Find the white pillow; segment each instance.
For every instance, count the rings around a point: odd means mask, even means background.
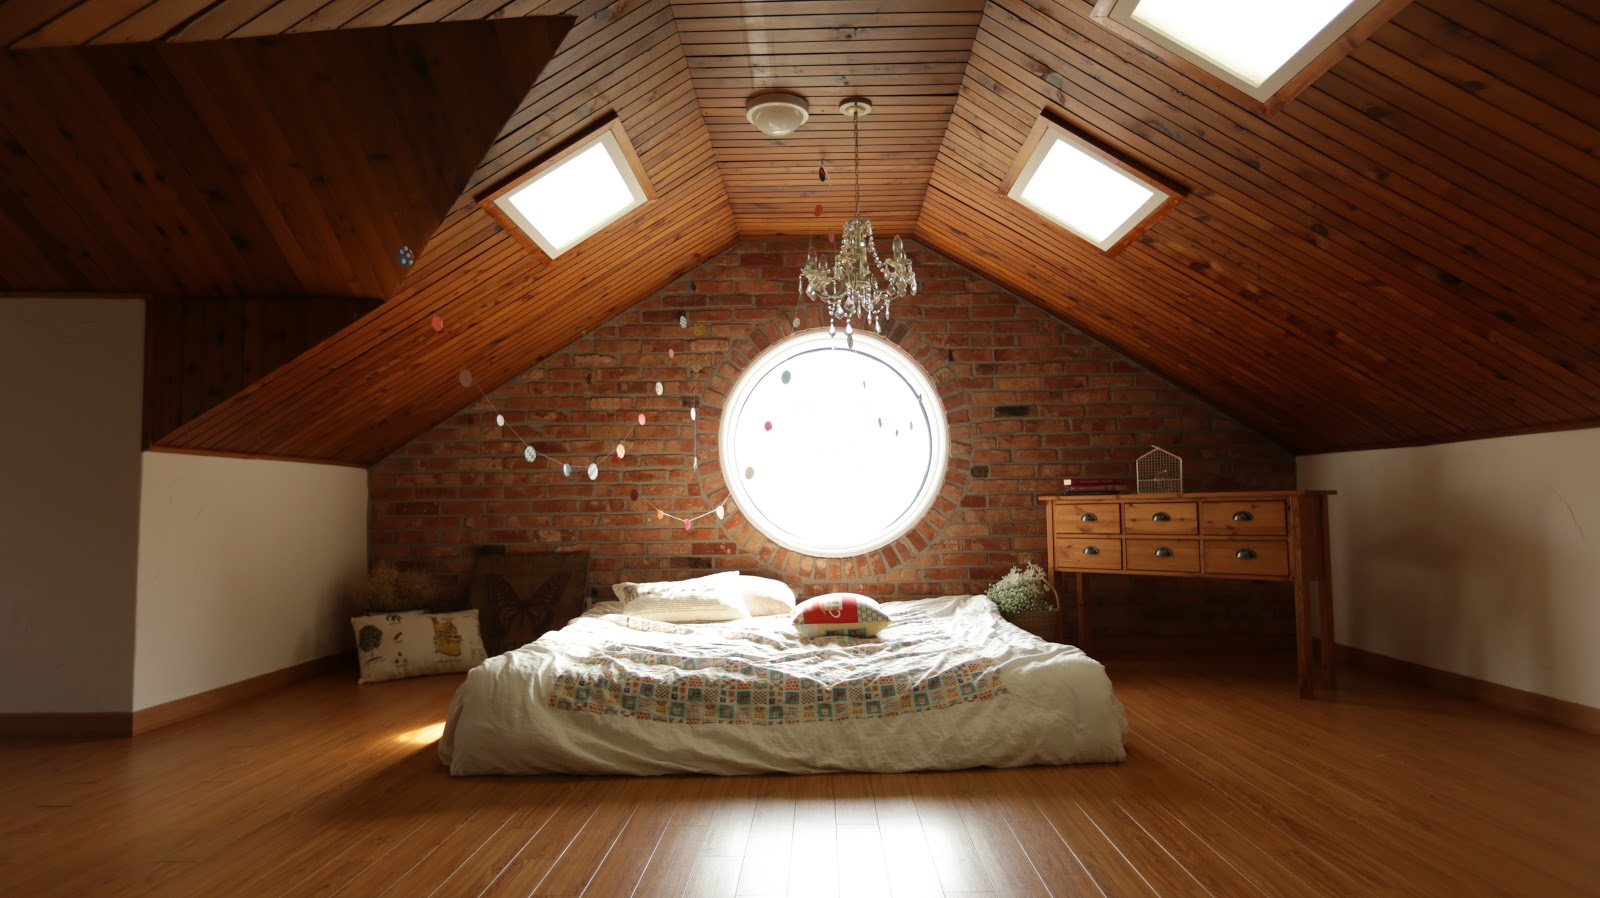
[[[626,582],[613,585],[614,594],[623,602],[623,614],[668,622],[716,622],[750,617],[750,613],[740,596],[737,587],[739,572],[733,571],[684,580],[637,583]]]
[[[737,583],[738,592],[752,616],[792,613],[796,603],[796,596],[793,590],[781,581],[769,578],[741,574]]]

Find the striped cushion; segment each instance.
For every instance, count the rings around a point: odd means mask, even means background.
[[[867,596],[851,593],[831,593],[809,599],[796,608],[792,618],[796,631],[803,637],[841,636],[873,638],[891,621],[876,601]]]
[[[623,614],[670,622],[713,622],[745,618],[750,616],[738,589],[739,573],[735,571],[678,581],[665,581],[638,583],[626,582],[614,585],[613,590],[618,599],[623,601]]]

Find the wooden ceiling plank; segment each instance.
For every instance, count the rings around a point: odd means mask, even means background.
[[[1439,2],[1431,1],[1413,4],[1428,13],[1429,25],[1426,31],[1414,29],[1439,45],[1454,44],[1463,28],[1470,33],[1474,47],[1485,49],[1490,42],[1496,49],[1495,55],[1503,61],[1493,67],[1504,75],[1509,67],[1519,73],[1516,79],[1526,90],[1544,95],[1536,86],[1549,74],[1565,80],[1565,88],[1578,88],[1576,95],[1569,95],[1558,102],[1569,114],[1594,113],[1595,99],[1585,85],[1592,85],[1600,40],[1600,30],[1591,21],[1586,29],[1592,41],[1586,50],[1562,42],[1564,35],[1539,30],[1519,15],[1508,15],[1484,3]],[[1525,3],[1523,9],[1538,10],[1548,5]],[[1591,126],[1600,124],[1590,116],[1579,116]]]
[[[1600,231],[1600,209],[1584,203],[1583,194],[1594,190],[1573,192],[1542,176],[1533,166],[1495,151],[1495,147],[1473,140],[1465,140],[1436,126],[1430,117],[1417,115],[1391,101],[1402,88],[1370,69],[1352,66],[1323,80],[1308,99],[1318,110],[1338,110],[1324,102],[1323,98],[1342,104],[1369,120],[1381,120],[1386,131],[1372,131],[1375,136],[1392,132],[1410,141],[1412,145],[1430,148],[1481,179],[1526,200],[1548,220],[1555,220],[1557,229],[1570,234],[1575,228]],[[1391,85],[1384,100],[1371,90]]]
[[[247,292],[275,292],[294,282],[297,273],[245,196],[230,195],[237,176],[217,142],[218,123],[204,120],[191,103],[179,101],[187,96],[156,45],[145,45],[107,54],[88,55],[98,83],[104,86],[135,139],[127,142],[126,150],[148,148],[153,155],[145,183],[158,183],[166,189],[183,195],[170,205],[177,210],[196,210],[195,231],[204,237],[219,265],[213,295],[236,295]],[[262,276],[260,281],[239,281],[236,275],[246,271]]]
[[[1522,296],[1492,280],[1488,285],[1499,290],[1495,295],[1484,292],[1481,285],[1450,276],[1447,269],[1466,263],[1469,268],[1478,268],[1477,260],[1468,253],[1459,259],[1442,257],[1416,235],[1384,226],[1352,204],[1333,199],[1314,186],[1302,183],[1297,190],[1284,191],[1277,180],[1256,184],[1256,175],[1220,168],[1172,134],[1130,123],[1139,128],[1138,137],[1169,151],[1183,148],[1184,164],[1196,164],[1207,171],[1202,177],[1222,178],[1230,190],[1241,190],[1268,206],[1286,202],[1312,217],[1311,226],[1326,221],[1336,227],[1327,227],[1327,240],[1346,246],[1415,282],[1419,275],[1427,278],[1427,294],[1442,286],[1481,309],[1481,314],[1501,325],[1498,315],[1508,311],[1540,325],[1539,311],[1528,306]],[[1119,104],[1099,98],[1100,81],[1080,73],[1074,66],[1055,60],[1058,68],[1078,85],[1079,113],[1094,114],[1097,124],[1119,129],[1123,126],[1098,117],[1101,112],[1113,117],[1122,117]],[[1539,326],[1537,332],[1522,328],[1519,333],[1555,346],[1566,344],[1566,364],[1584,364],[1581,348],[1574,347],[1560,326],[1552,322]],[[1020,52],[1038,55],[1053,55],[1017,32],[1007,32],[1008,39],[1024,45]],[[1256,154],[1262,163],[1249,171],[1266,173],[1277,170],[1266,154]],[[1385,249],[1392,242],[1406,245],[1406,256],[1396,256]],[[1112,143],[1129,145],[1128,134],[1113,130]],[[1380,238],[1367,228],[1376,227],[1389,233]],[[986,46],[986,35],[979,35],[979,46]],[[1408,256],[1427,264],[1420,268]]]
[[[974,59],[974,65],[978,66],[982,64],[981,53]],[[954,130],[954,125],[952,127]]]
[[[1213,317],[1210,303],[1195,302],[1196,296],[1168,296],[1164,285],[1181,282],[1178,276],[1191,269],[1190,260],[1184,259],[1172,267],[1174,276],[1145,278],[1129,266],[1119,265],[1112,269],[1136,276],[1137,282],[1114,285],[1100,293],[1102,303],[1118,304],[1121,297],[1139,297],[1137,307],[1124,308],[1123,317],[1171,326],[1173,322],[1189,321],[1192,326],[1176,328],[1188,334],[1201,330],[1212,332],[1215,343],[1237,346],[1236,350],[1210,362],[1235,370],[1248,358],[1241,349],[1250,343],[1239,338],[1252,328],[1251,322],[1262,319],[1269,330],[1260,333],[1256,341],[1275,342],[1296,329],[1279,320],[1263,319],[1261,306],[1238,302],[1237,294],[1215,293],[1217,298],[1236,307]],[[936,180],[935,185],[967,192],[964,200],[985,214],[978,221],[997,219],[994,207],[1007,201],[972,185],[963,187],[957,180]],[[1065,254],[1078,256],[1078,266],[1072,270],[1080,277],[1105,260],[1097,251],[1075,241],[1057,239],[1048,257],[1058,258]],[[1129,251],[1159,251],[1164,242],[1151,231]],[[1280,359],[1259,375],[1264,385],[1275,384],[1273,371],[1283,368]],[[1351,359],[1325,357],[1321,364],[1350,368]],[[1042,220],[1031,227],[1030,243],[1045,237]],[[1294,362],[1316,365],[1316,357],[1298,358]],[[1216,292],[1221,285],[1214,283],[1204,285],[1208,292]],[[1002,245],[1014,245],[1015,240],[1002,240]],[[1420,409],[1407,408],[1407,414],[1416,414]],[[1023,217],[1012,221],[1032,221]]]
[[[1395,77],[1431,99],[1521,147],[1537,148],[1537,155],[1592,185],[1600,178],[1593,154],[1584,150],[1600,144],[1600,135],[1529,95],[1506,87],[1496,77],[1445,53],[1401,28],[1385,30],[1351,54],[1349,58]],[[1484,84],[1484,90],[1473,90],[1475,84]]]
[[[94,217],[89,245],[109,258],[125,257],[113,289],[142,289],[153,293],[220,292],[226,280],[201,226],[173,196],[174,188],[136,139],[119,130],[115,139],[98,139],[102,128],[126,128],[125,119],[81,59],[52,51],[29,56],[36,87],[27,92],[37,119],[29,130],[49,147],[44,158],[69,162],[71,169],[52,164],[50,175],[64,195],[77,195],[70,202],[70,216]],[[185,279],[166,264],[167,260],[193,258],[196,264]],[[95,172],[95,186],[68,187],[82,170]],[[148,281],[138,285],[123,282],[134,271]],[[95,214],[109,204],[117,211],[112,217]]]
[[[242,182],[255,210],[274,235],[275,244],[303,279],[300,283],[314,286],[318,295],[354,295],[362,283],[349,256],[343,252],[331,218],[321,211],[323,207],[301,170],[300,158],[287,143],[282,123],[270,114],[234,114],[239,97],[252,95],[258,77],[239,55],[223,52],[191,57],[172,57],[171,71],[187,95],[203,113],[229,162],[245,175]]]
[[[881,28],[914,32],[919,25],[876,25],[880,20],[889,23],[906,22],[911,19],[903,12],[877,13],[852,11],[802,13],[787,15],[684,16],[679,13],[685,5],[674,2],[676,29],[687,41],[689,36],[703,33],[734,32],[793,35],[808,30],[829,36],[815,39],[844,39]],[[916,13],[914,21],[927,28],[963,27],[969,35],[981,21],[983,13],[975,9],[969,10]]]
[[[330,2],[332,0],[278,0],[274,4],[266,8],[257,16],[240,26],[227,36],[233,38],[268,36],[282,34],[288,31],[296,24]]]
[[[478,367],[476,361],[456,361],[459,357],[452,348],[443,341],[436,341],[420,357],[408,361],[407,370],[413,373],[431,371],[439,372],[434,376],[444,390],[454,390],[453,374],[457,367]],[[536,309],[529,307],[528,295],[523,291],[501,290],[479,295],[478,304],[490,303],[492,307],[498,306],[499,311],[493,314],[516,316],[525,319],[538,313]],[[347,362],[366,369],[366,376],[381,379],[385,369],[397,364],[392,358],[375,359],[370,354]],[[321,400],[335,402],[348,401],[348,397],[335,392],[313,390],[294,392],[294,402],[301,404],[313,404]],[[540,294],[565,297],[567,306],[573,306],[575,297],[566,289],[554,289],[547,292],[540,290]],[[326,420],[332,417],[324,410],[313,407],[302,420]],[[472,319],[472,327],[490,328],[488,314],[481,313]],[[641,251],[654,250],[663,236],[659,236],[637,245]],[[458,322],[457,328],[462,327],[463,313],[453,308],[447,308],[444,313]],[[615,266],[614,271],[642,271],[624,260]],[[569,273],[584,277],[585,265],[568,266]],[[436,360],[436,354],[443,354],[443,363],[430,368],[430,363]],[[441,416],[449,414],[450,408],[439,410]],[[403,391],[387,394],[397,396],[408,395]],[[513,292],[523,294],[521,299],[508,294]],[[562,336],[559,343],[564,344],[570,337]],[[526,253],[519,250],[519,255],[526,259]],[[375,369],[370,363],[374,361],[378,362]],[[672,235],[664,235],[669,241]],[[473,295],[468,292],[457,295]],[[375,410],[383,410],[380,404]]]
[[[1482,297],[1493,297],[1490,311],[1498,313],[1508,305],[1516,308],[1525,294],[1540,289],[1526,282],[1506,277],[1516,270],[1491,265],[1478,257],[1483,253],[1495,254],[1497,243],[1471,249],[1459,239],[1452,246],[1436,247],[1413,229],[1394,225],[1371,214],[1355,198],[1329,192],[1342,187],[1320,183],[1322,174],[1336,174],[1282,155],[1282,151],[1297,146],[1291,143],[1251,148],[1228,140],[1228,131],[1214,125],[1208,130],[1178,119],[1184,130],[1161,135],[1187,147],[1180,134],[1205,133],[1206,140],[1233,157],[1253,160],[1246,178],[1277,189],[1277,195],[1334,226],[1347,221],[1355,238],[1368,245],[1372,242],[1370,235],[1389,241],[1444,271],[1470,269],[1488,279],[1474,284]],[[1129,100],[1138,104],[1149,96],[1130,82],[1112,82],[1101,69],[1079,74],[1072,60],[1056,60],[1058,71],[1083,88],[1075,96],[1083,102],[1102,81],[1120,90],[1142,92],[1106,98],[1108,112]],[[1442,229],[1454,230],[1448,221],[1404,200],[1391,191],[1374,189],[1362,179],[1345,185],[1368,190],[1368,196],[1424,217],[1430,236]],[[1049,50],[1012,31],[1012,40],[1023,44],[1022,52],[1048,54]],[[1239,124],[1263,126],[1260,117],[1239,111]],[[1560,328],[1547,328],[1548,334],[1560,334]],[[1191,104],[1191,110],[1204,107],[1200,104]],[[1523,305],[1522,315],[1531,312]]]
[[[1395,130],[1383,135],[1389,140],[1384,143],[1355,128],[1367,117],[1321,90],[1301,95],[1293,116],[1368,162],[1372,176],[1384,181],[1396,176],[1467,212],[1557,256],[1572,270],[1582,270],[1594,257],[1577,247],[1571,229],[1523,196],[1477,174],[1430,146],[1421,144]]]
[[[9,0],[0,4],[0,46],[15,49],[16,43],[58,17],[68,12],[86,0]]]
[[[396,302],[392,301],[373,315],[380,316],[380,320],[374,323],[377,326],[383,326],[383,320],[392,317],[392,313],[397,311]],[[424,267],[432,267],[432,261],[434,257],[431,255],[423,259]],[[450,289],[457,291],[463,290],[460,284],[453,284]],[[407,290],[411,289],[408,283]]]
[[[706,3],[680,2],[674,3],[676,16],[680,19],[737,17],[754,10],[765,16],[807,16],[815,14],[894,15],[915,16],[934,13],[961,13],[981,10],[985,4],[980,0],[875,0],[847,3],[836,0],[765,0],[756,4],[745,0],[736,2],[712,2]]]
[[[1161,358],[1168,368],[1151,368],[1157,375],[1173,382],[1187,384],[1186,388],[1214,403],[1234,398],[1228,390],[1211,393],[1192,384],[1206,384],[1204,377],[1196,377],[1209,369],[1213,377],[1215,370],[1187,357],[1190,346],[1171,347],[1164,356],[1151,347],[1160,344],[1130,339],[1127,328],[1108,331],[1095,321],[1086,319],[1081,308],[1075,309],[1061,301],[1058,288],[1052,287],[1048,295],[1056,297],[1055,301],[1035,300],[1040,307],[1113,350],[1135,361],[1146,355]],[[1008,269],[1005,262],[968,239],[973,236],[961,230],[956,222],[943,220],[937,187],[931,189],[925,220],[934,228],[919,235],[930,247],[965,266],[993,271],[989,279],[1021,297],[1032,297],[1038,286],[1020,271]],[[1271,408],[1264,401],[1239,404],[1241,411],[1234,416],[1247,425],[1288,447],[1295,447],[1293,432],[1277,422],[1280,417],[1289,418],[1289,414]],[[948,231],[950,239],[940,237],[940,231]]]
[[[525,285],[517,279],[506,281],[493,270],[472,271],[474,280],[452,287],[452,299],[440,309],[453,333],[463,333],[467,328],[490,330],[496,316],[520,316],[523,320],[540,314],[540,304],[554,300],[569,308],[575,307],[573,292],[585,277],[594,277],[583,264],[570,263],[559,270],[528,264],[532,259],[519,245],[498,264],[510,265],[528,279]],[[632,271],[634,259],[676,239],[670,233],[658,232],[644,237],[636,226],[617,236],[608,235],[611,242],[624,242],[630,251],[616,256],[615,269]],[[446,361],[453,359],[438,376],[447,381],[459,367],[470,367],[467,360],[451,355],[459,350],[448,341],[434,341],[418,354],[403,361],[414,370],[436,370],[427,367],[439,352]],[[371,349],[383,346],[380,342],[344,364],[355,364],[372,376],[400,363],[391,354],[375,355]],[[341,402],[347,395],[315,381],[306,388],[294,391],[295,403]],[[426,319],[415,310],[400,309],[410,313],[416,330],[422,331]],[[697,202],[700,198],[690,194],[685,199]],[[653,220],[666,221],[662,216],[653,216]],[[704,183],[715,186],[713,178]],[[515,243],[504,237],[503,243]]]
[[[331,0],[327,4],[319,8],[285,30],[284,33],[310,32],[343,28],[349,26],[351,21],[367,11],[380,0]]]
[[[434,5],[422,0],[379,0],[347,22],[344,27],[354,28],[361,27],[378,27],[397,24],[402,22],[419,23],[445,20],[445,15],[433,15],[427,10]]]
[[[160,40],[213,4],[217,0],[156,0],[94,38],[94,43],[124,43]]]
[[[172,39],[178,41],[199,41],[223,39],[234,33],[280,0],[222,0],[182,26]]]
[[[93,38],[149,4],[153,0],[92,0],[66,10],[32,33],[12,44],[13,49],[72,46],[90,42]]]
[[[1524,23],[1548,40],[1560,42],[1583,55],[1594,57],[1596,47],[1600,47],[1600,21],[1557,3],[1531,3],[1526,0],[1483,0],[1467,13],[1476,17],[1480,6],[1486,17],[1490,9],[1505,18]],[[1490,28],[1479,28],[1479,33],[1503,34],[1506,25],[1497,19]],[[1452,17],[1458,12],[1458,4],[1446,3],[1444,11]],[[1526,58],[1538,58],[1534,53],[1522,52]],[[1438,3],[1428,2],[1429,9],[1437,7]]]
[[[891,48],[863,48],[850,52],[809,52],[803,44],[778,50],[769,49],[757,55],[754,63],[743,57],[700,55],[691,58],[695,71],[712,73],[749,68],[757,74],[780,72],[787,67],[800,66],[853,67],[864,74],[879,74],[889,72],[910,64],[960,64],[965,62],[969,51],[964,47],[952,47],[948,49],[904,50],[897,51]]]

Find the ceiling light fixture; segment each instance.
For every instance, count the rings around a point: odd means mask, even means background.
[[[751,97],[746,104],[746,117],[750,123],[769,136],[782,137],[795,131],[807,122],[810,113],[805,100],[798,96],[786,93],[771,93]]]
[[[917,291],[916,277],[900,236],[893,237],[891,258],[884,260],[877,253],[870,222],[861,216],[859,120],[873,109],[866,99],[852,98],[841,104],[839,112],[852,118],[854,136],[855,216],[845,223],[838,251],[831,263],[811,251],[800,274],[804,295],[827,305],[830,335],[835,334],[838,321],[843,321],[848,343],[852,343],[853,323],[857,318],[881,332],[882,320],[889,318],[892,301]],[[874,266],[882,273],[885,282],[880,285]]]

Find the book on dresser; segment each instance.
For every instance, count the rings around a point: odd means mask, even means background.
[[[1122,478],[1090,478],[1077,477],[1063,479],[1063,494],[1070,495],[1103,494],[1111,494],[1125,492],[1127,488],[1127,481]]]

